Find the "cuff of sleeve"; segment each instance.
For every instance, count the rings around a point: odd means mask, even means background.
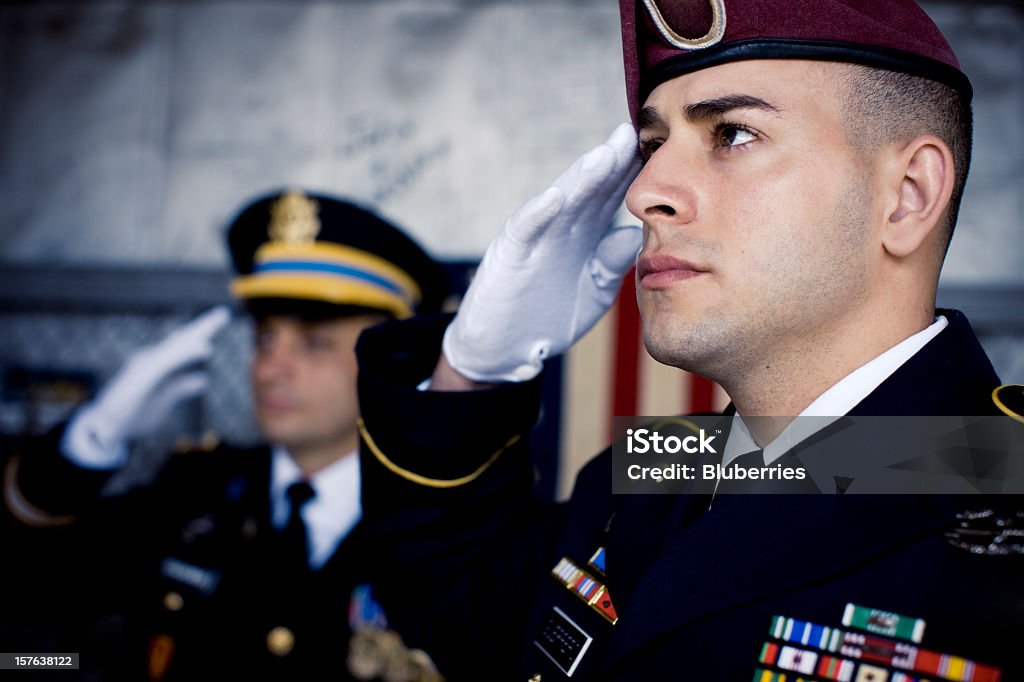
[[[418,385],[431,375],[440,355],[442,337],[451,315],[392,322],[370,329],[361,336],[356,350],[360,365],[359,391],[364,433],[370,436],[379,461],[387,468],[412,474],[404,477],[417,483],[419,478],[445,482],[473,481],[494,460],[532,428],[539,414],[541,378],[524,383],[502,384],[480,391],[444,392],[418,389]]]

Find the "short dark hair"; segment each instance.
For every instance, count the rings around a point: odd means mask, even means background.
[[[923,134],[934,134],[949,146],[954,162],[954,185],[950,202],[945,215],[945,241],[944,250],[948,248],[957,219],[971,158],[973,119],[970,102],[963,99],[955,89],[940,82],[900,72],[853,64],[848,64],[845,73],[844,117],[851,143],[870,152],[892,142],[911,139]]]

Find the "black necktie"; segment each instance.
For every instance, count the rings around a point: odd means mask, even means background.
[[[297,565],[301,559],[301,566],[308,566],[308,539],[307,530],[301,514],[302,507],[317,494],[309,482],[299,481],[289,486],[286,493],[290,503],[290,509],[288,521],[283,531],[283,536],[285,543],[285,555],[290,562],[293,556]]]

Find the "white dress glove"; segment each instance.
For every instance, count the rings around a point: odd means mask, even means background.
[[[212,339],[230,320],[230,310],[225,306],[217,306],[180,327],[156,344],[136,351],[101,390],[95,399],[78,410],[66,430],[61,445],[63,454],[77,465],[90,468],[110,469],[122,466],[128,458],[130,441],[155,432],[177,404],[204,391],[208,385],[207,372],[199,364],[209,359],[213,349]]]
[[[467,378],[482,382],[530,380],[541,371],[543,359],[563,353],[592,327],[616,299],[622,277],[632,267],[643,240],[639,227],[615,228],[610,224],[639,168],[636,133],[630,124],[619,125],[606,142],[583,155],[546,190],[523,205],[508,221],[488,249],[455,318],[443,338],[443,351],[450,365]]]

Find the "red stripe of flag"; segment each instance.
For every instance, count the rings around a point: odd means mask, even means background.
[[[618,416],[630,416],[638,414],[638,402],[640,390],[640,377],[641,329],[639,313],[636,303],[635,282],[635,271],[631,271],[625,278],[615,305],[615,326],[614,379],[611,417]],[[609,418],[609,429],[612,422]]]
[[[690,374],[690,403],[688,411],[692,413],[709,413],[714,412],[714,393],[715,383],[708,379],[702,376],[694,374]]]

